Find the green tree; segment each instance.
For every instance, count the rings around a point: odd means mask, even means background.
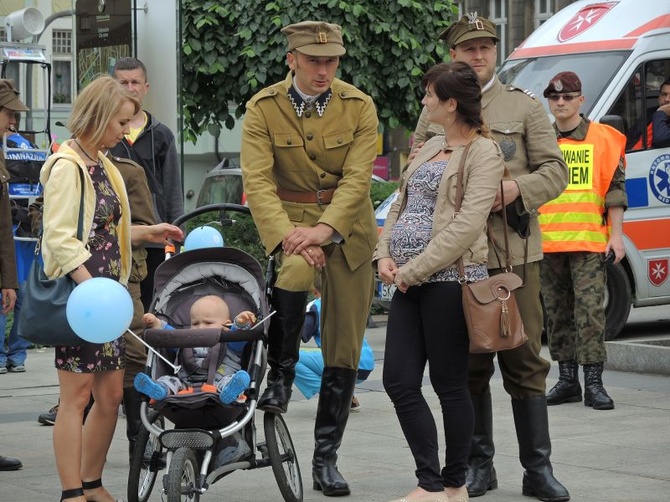
[[[206,130],[217,136],[223,126],[232,129],[236,119],[243,115],[246,101],[258,90],[284,78],[287,71],[285,60],[286,43],[280,30],[283,26],[303,20],[322,20],[342,25],[347,54],[341,59],[340,72],[343,79],[355,85],[373,97],[382,124],[390,129],[399,126],[414,128],[420,109],[420,77],[427,68],[444,58],[447,48],[436,42],[437,36],[455,17],[456,11],[451,0],[279,0],[264,2],[256,0],[182,0],[183,50],[182,95],[183,99],[186,137],[193,141]]]

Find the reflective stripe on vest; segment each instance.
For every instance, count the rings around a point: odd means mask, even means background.
[[[613,176],[625,149],[625,136],[612,128],[600,124],[590,123],[586,137],[583,141],[576,141],[569,138],[559,138],[559,144],[569,171],[569,180],[568,187],[560,196],[541,207],[539,221],[542,234],[544,252],[570,252],[577,251],[604,252],[609,236],[607,225],[604,220],[605,198]]]

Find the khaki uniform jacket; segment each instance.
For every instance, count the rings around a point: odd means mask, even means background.
[[[131,225],[155,225],[155,219],[152,204],[152,196],[149,187],[145,171],[140,165],[131,160],[118,157],[108,157],[119,171],[124,181],[131,211]],[[147,269],[146,260],[147,252],[144,247],[134,247],[132,251],[132,265],[129,282],[139,282],[145,278],[147,274]]]
[[[369,262],[377,239],[376,221],[369,195],[372,166],[376,156],[376,144],[378,121],[374,104],[371,98],[353,86],[335,78],[332,84],[332,96],[320,118],[315,111],[298,117],[287,94],[293,80],[290,73],[285,80],[260,91],[247,103],[242,135],[241,162],[245,190],[249,207],[268,255],[277,251],[285,235],[296,226],[313,226],[320,222],[330,225],[342,239],[342,249],[351,270]],[[276,194],[277,187],[288,190],[314,193],[319,190],[337,188],[330,204],[325,205],[284,202]]]
[[[527,263],[542,259],[542,238],[537,217],[537,209],[562,193],[567,186],[568,172],[545,108],[532,96],[513,86],[502,84],[495,75],[494,82],[482,95],[483,116],[502,151],[506,169],[519,186],[520,196],[516,204],[518,211],[530,213],[530,236],[528,240],[528,250]],[[503,223],[500,213],[495,213],[492,218],[496,251],[492,245],[489,255],[489,268],[498,268],[498,256],[504,261]],[[520,265],[524,263],[526,243],[516,232],[510,229],[510,250],[512,257],[512,265]],[[423,110],[414,136],[417,141],[422,141],[433,133],[443,134],[439,127],[430,127]]]
[[[460,213],[455,216],[457,175],[464,147],[455,148],[440,181],[434,213],[431,239],[426,249],[399,269],[400,278],[410,286],[423,283],[434,273],[447,268],[454,268],[458,259],[463,256],[464,267],[471,264],[486,264],[488,255],[487,234],[487,222],[504,170],[501,151],[493,140],[478,136],[472,144],[467,155],[464,167],[464,197]],[[427,142],[403,174],[398,197],[389,210],[380,239],[374,254],[373,260],[390,257],[389,245],[392,229],[407,204],[407,181],[417,168],[437,154],[442,147],[444,137],[436,136]]]
[[[86,166],[66,142],[60,148],[58,153],[51,156],[43,166],[40,173],[40,181],[44,187],[44,204],[42,250],[45,274],[50,278],[61,277],[87,261],[90,255],[85,243],[76,238],[79,211],[80,190],[84,189],[83,238],[87,241],[88,231],[92,226],[96,202],[93,184],[86,170]],[[98,154],[103,164],[111,185],[120,200],[122,213],[118,228],[121,259],[120,283],[127,284],[131,266],[130,208],[124,182],[118,170],[106,157]],[[85,173],[85,187],[81,186],[79,173],[73,164]]]
[[[15,255],[15,249],[13,236],[11,210],[8,185],[9,175],[5,165],[4,155],[0,150],[0,288],[5,289],[18,289],[19,286]]]

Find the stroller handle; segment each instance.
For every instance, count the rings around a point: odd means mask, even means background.
[[[221,342],[249,341],[263,339],[264,337],[264,329],[263,325],[258,325],[253,328],[248,330],[226,330],[217,328],[197,329],[186,328],[184,329],[148,329],[144,331],[144,340],[153,347],[168,348],[193,347],[211,347]]]
[[[173,221],[172,225],[181,226],[186,222],[200,215],[211,212],[218,211],[223,215],[227,212],[240,213],[250,215],[251,213],[250,209],[246,206],[230,203],[217,203],[199,207],[189,212],[182,215]]]

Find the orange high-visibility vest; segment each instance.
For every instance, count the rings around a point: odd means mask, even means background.
[[[609,234],[607,224],[604,220],[605,206],[605,197],[619,163],[625,152],[626,137],[613,128],[602,124],[591,122],[588,128],[586,137],[582,142],[567,138],[559,138],[559,144],[569,171],[569,183],[565,191],[558,197],[539,208],[539,221],[543,239],[543,251],[548,253],[581,251],[604,252],[608,241]]]

